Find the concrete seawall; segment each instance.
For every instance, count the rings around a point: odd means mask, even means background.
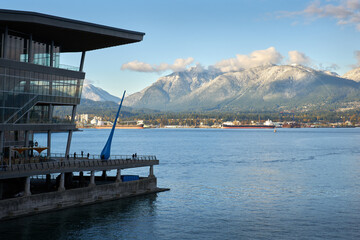
[[[10,219],[16,217],[36,214],[49,211],[59,210],[65,208],[90,204],[105,201],[113,200],[127,197],[136,196],[144,194],[153,193],[169,190],[167,189],[157,188],[157,181],[156,177],[148,177],[136,181],[111,183],[102,185],[97,185],[88,187],[72,189],[63,191],[50,192],[15,198],[0,200],[0,220]]]

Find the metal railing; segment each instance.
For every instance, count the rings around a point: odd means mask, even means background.
[[[76,171],[75,169],[91,169],[104,167],[105,168],[109,168],[114,167],[114,169],[122,166],[126,167],[130,166],[135,167],[148,166],[159,163],[155,156],[146,156],[142,155],[135,158],[129,155],[114,155],[112,159],[106,160],[97,159],[77,158],[76,159],[72,158],[68,160],[64,158],[64,154],[53,154],[50,160],[42,162],[34,163],[14,164],[8,165],[4,165],[0,167],[0,179],[2,174],[11,172],[15,173],[36,172],[41,172],[45,171],[54,172],[61,172],[65,169],[72,169]],[[98,156],[96,155],[92,155],[93,157]]]
[[[70,65],[60,64],[59,63],[58,68],[74,71],[79,71],[79,67],[74,66]]]
[[[69,154],[69,158],[66,157],[65,154],[61,153],[52,153],[49,158],[52,159],[52,158],[59,159],[86,160],[97,160],[95,159],[101,160],[101,156],[100,155],[88,154],[90,155],[86,154],[76,153],[74,157],[74,154]],[[109,159],[110,160],[157,160],[156,156],[154,155],[135,155],[137,156],[131,155],[111,155]]]

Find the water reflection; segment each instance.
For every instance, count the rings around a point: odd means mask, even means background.
[[[156,204],[157,194],[151,194],[151,195],[135,197],[75,208],[66,209],[66,210],[42,214],[3,222],[0,226],[0,239],[105,239],[126,239],[131,233],[132,239],[136,234],[133,232],[138,232],[142,234],[138,239],[143,239],[154,235],[154,231],[152,218],[156,217]]]

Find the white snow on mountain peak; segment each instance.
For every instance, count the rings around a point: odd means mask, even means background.
[[[255,108],[271,102],[276,105],[275,101],[279,101],[286,105],[288,100],[295,101],[290,104],[297,105],[296,101],[313,101],[308,104],[317,104],[318,99],[324,99],[331,98],[337,94],[342,94],[339,98],[346,98],[348,93],[353,99],[358,87],[356,81],[360,82],[360,68],[353,70],[341,77],[334,73],[328,71],[316,70],[309,67],[297,64],[283,65],[278,65],[270,64],[236,71],[224,73],[211,68],[205,69],[199,65],[181,72],[175,72],[166,76],[160,77],[156,82],[140,91],[125,98],[123,105],[138,108],[147,108],[157,110],[185,110],[229,107],[240,106],[246,107],[251,106]],[[103,96],[103,94],[97,93],[105,90],[96,88],[95,94],[92,98]],[[343,87],[342,92],[336,93],[336,90]],[[322,98],[320,94],[330,94]],[[88,88],[84,86],[84,92]],[[323,93],[318,94],[319,91]]]
[[[360,67],[358,68],[356,68],[348,72],[341,77],[352,80],[358,82],[360,82]]]
[[[83,99],[87,99],[95,101],[111,101],[117,103],[121,101],[121,98],[115,96],[110,94],[106,91],[101,88],[95,86],[87,81],[85,81],[83,85],[82,93],[82,97]]]

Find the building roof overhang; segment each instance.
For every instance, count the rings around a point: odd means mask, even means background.
[[[33,12],[9,10],[0,9],[0,27],[8,26],[9,29],[25,34],[32,34],[34,40],[50,42],[54,40],[54,44],[61,47],[61,52],[78,52],[87,51],[110,47],[142,41],[143,37],[145,33],[126,30],[102,25],[54,16]]]

